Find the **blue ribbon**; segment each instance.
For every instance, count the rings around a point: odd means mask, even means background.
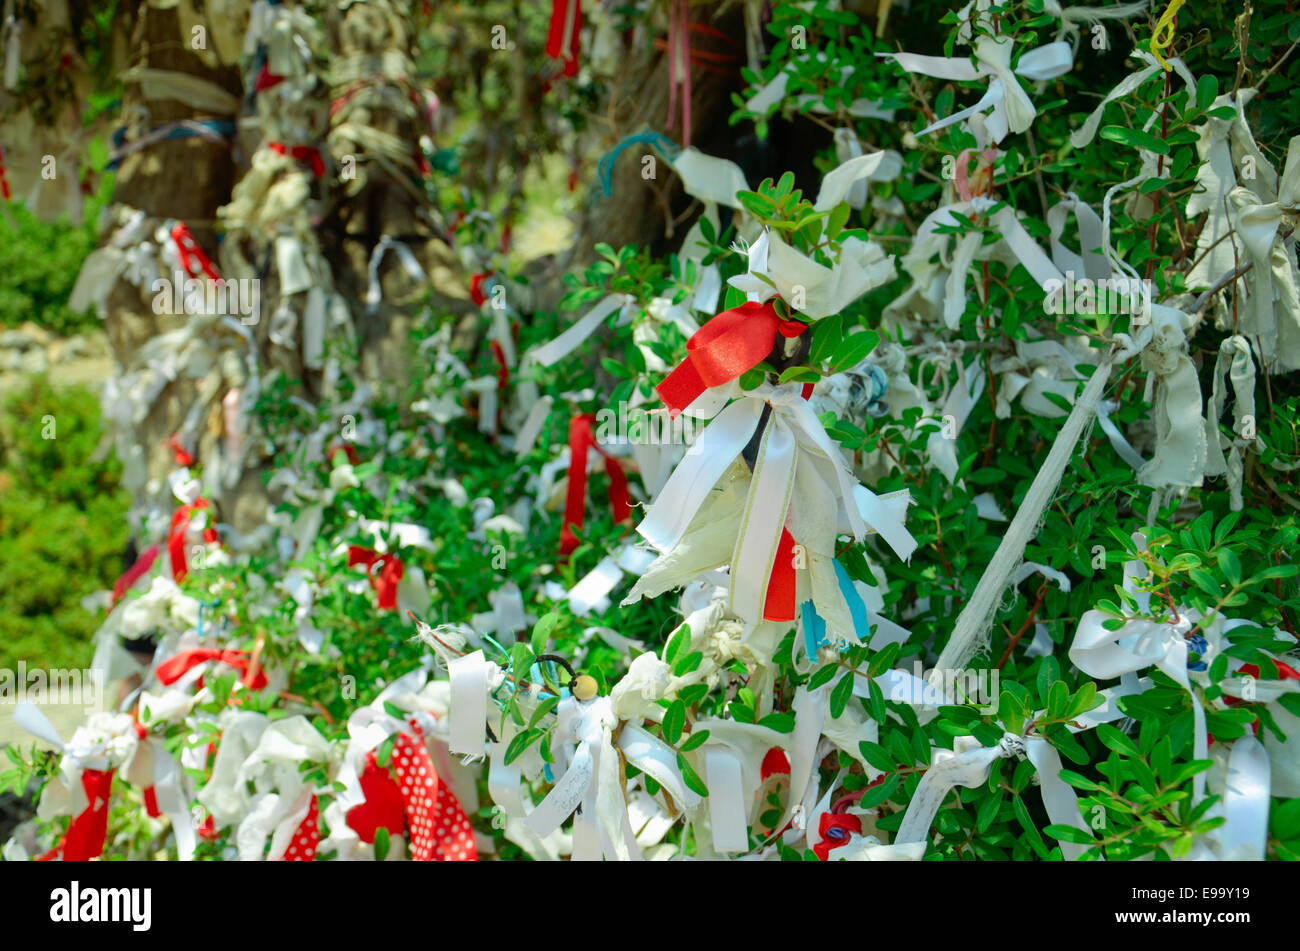
[[[626,149],[636,144],[647,144],[658,150],[671,161],[681,153],[681,148],[661,134],[650,129],[625,137],[610,151],[604,155],[598,164],[598,179],[605,197],[612,195],[612,175],[614,165],[619,155]]]
[[[871,633],[865,603],[843,565],[837,560],[833,560],[838,584],[849,609],[855,635],[862,644],[870,643]],[[805,645],[810,659],[815,659],[819,648],[830,644],[825,620],[816,612],[814,603],[811,599],[801,604],[801,611]]]

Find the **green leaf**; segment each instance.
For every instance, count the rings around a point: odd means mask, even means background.
[[[1067,718],[1069,706],[1069,691],[1065,682],[1058,680],[1051,684],[1048,693],[1046,711],[1048,718],[1057,720]]]
[[[793,714],[784,712],[774,712],[760,719],[758,724],[780,733],[791,733],[795,725],[795,718]]]
[[[528,722],[528,729],[533,729],[548,714],[559,704],[560,698],[556,696],[552,696],[540,703],[533,713]]]
[[[810,349],[809,362],[815,365],[820,364],[831,359],[836,349],[843,340],[843,316],[838,314],[819,321],[813,326]]]
[[[1020,795],[1012,796],[1013,807],[1018,820],[1025,832],[1031,847],[1041,858],[1047,858],[1047,849],[1037,828],[1033,823],[1027,807]]]
[[[976,821],[976,831],[982,834],[986,832],[999,813],[1002,799],[1000,791],[988,795],[981,801],[977,810]]]
[[[1218,95],[1218,80],[1216,76],[1208,74],[1200,77],[1197,83],[1196,96],[1196,107],[1203,112],[1209,109]]]
[[[390,736],[381,744],[376,755],[376,763],[381,768],[387,768],[391,760],[392,753],[396,740],[396,736]]]
[[[1096,731],[1098,738],[1107,747],[1124,755],[1141,759],[1141,754],[1136,744],[1128,736],[1109,724],[1102,723],[1097,726]]]
[[[860,741],[859,746],[863,759],[874,768],[884,772],[891,772],[897,768],[897,764],[883,746],[869,741]]]
[[[683,752],[688,752],[697,748],[707,741],[711,732],[706,729],[693,730],[679,749]]]
[[[379,862],[383,862],[389,852],[391,843],[389,831],[386,827],[380,826],[375,830],[374,843],[374,850],[375,860]]]
[[[832,719],[837,719],[843,714],[852,695],[854,673],[850,671],[844,674],[836,684],[832,691],[829,706],[830,714]]]
[[[1090,681],[1086,681],[1075,694],[1070,703],[1067,715],[1067,719],[1074,719],[1092,710],[1098,705],[1097,690],[1096,685]]]
[[[807,690],[813,691],[830,682],[839,668],[837,664],[833,663],[829,663],[824,665],[813,673],[807,684]]]
[[[622,379],[630,377],[632,374],[630,370],[622,364],[608,357],[601,357],[601,364],[605,371],[615,378]]]
[[[707,797],[709,793],[706,785],[684,757],[679,753],[677,757],[677,764],[687,787],[701,796]]]
[[[1169,155],[1169,144],[1162,139],[1146,132],[1121,126],[1110,125],[1101,128],[1100,137],[1137,148],[1144,148],[1158,155]]]
[[[515,735],[507,746],[504,761],[507,765],[511,763],[525,752],[530,744],[543,735],[541,730],[529,729]]]
[[[836,347],[833,361],[833,366],[840,371],[852,368],[867,358],[880,341],[879,335],[873,331],[863,330],[853,334]]]
[[[858,804],[859,809],[869,809],[878,806],[890,798],[897,790],[900,784],[900,779],[898,773],[890,773],[884,780],[877,785],[869,788],[864,792]]]
[[[686,714],[685,706],[679,698],[670,704],[664,715],[662,726],[663,734],[666,741],[675,746],[680,739],[685,722]]]
[[[1221,548],[1218,552],[1218,565],[1234,588],[1240,584],[1242,576],[1242,570],[1240,561],[1236,553],[1227,548]]]
[[[665,649],[664,660],[670,666],[675,665],[680,658],[682,652],[690,642],[690,631],[688,625],[683,624],[679,629],[670,639]]]
[[[560,615],[556,612],[549,612],[539,619],[533,630],[530,642],[533,653],[539,655],[544,653],[549,639],[550,633],[560,619]]]
[[[1096,840],[1087,832],[1076,827],[1062,824],[1052,824],[1045,827],[1043,831],[1048,835],[1060,841],[1085,845],[1094,845]]]
[[[704,653],[697,651],[684,655],[673,667],[673,674],[678,677],[683,676],[696,670],[702,662]]]

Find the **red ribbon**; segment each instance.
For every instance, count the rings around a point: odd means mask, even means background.
[[[268,147],[279,155],[289,155],[296,161],[310,164],[313,172],[318,178],[323,177],[325,172],[323,160],[318,149],[307,145],[298,145],[290,148],[279,142],[269,142]]]
[[[630,500],[626,475],[618,461],[603,450],[598,444],[594,435],[595,416],[591,414],[579,414],[571,418],[569,433],[570,462],[565,510],[561,530],[560,552],[563,557],[569,554],[580,544],[573,528],[582,529],[585,515],[588,449],[594,448],[604,459],[606,472],[610,482],[609,495],[614,521],[621,522],[630,516]]]
[[[503,348],[500,342],[496,340],[492,340],[489,345],[498,364],[498,390],[504,393],[509,381],[509,369]],[[498,412],[500,412],[500,400],[499,403],[499,408]]]
[[[114,769],[102,770],[84,769],[81,775],[82,787],[88,801],[87,807],[77,816],[72,819],[61,845],[62,856],[65,861],[87,861],[102,855],[106,837],[109,800]]]
[[[470,297],[477,306],[481,307],[487,302],[487,296],[483,290],[483,285],[487,279],[491,277],[491,272],[473,274],[471,278],[470,287]]]
[[[11,190],[5,172],[3,148],[0,148],[0,193],[6,201],[11,198]]]
[[[206,499],[199,498],[192,504],[181,506],[173,516],[168,541],[168,547],[174,581],[180,582],[189,572],[185,552],[186,539],[194,511],[209,510],[209,504]],[[213,543],[218,542],[218,536],[214,526],[210,525],[202,531],[204,542]]]
[[[656,390],[674,418],[709,387],[725,384],[753,368],[770,354],[778,332],[785,338],[799,337],[808,327],[801,322],[781,320],[770,303],[749,302],[718,314],[697,331],[687,343],[687,357],[658,386]]]
[[[247,651],[211,649],[193,649],[180,652],[159,665],[156,670],[156,676],[162,685],[169,685],[177,681],[189,671],[200,664],[212,661],[223,663],[243,672],[241,682],[244,686],[254,690],[259,690],[267,687],[268,681],[264,670],[258,669],[254,675],[250,672],[251,657]]]
[[[365,566],[372,586],[378,595],[378,607],[382,610],[394,610],[397,606],[397,594],[398,584],[404,575],[404,566],[400,559],[392,553],[384,554],[359,546],[349,546],[348,568],[361,564]],[[380,569],[377,575],[372,572],[376,565]]]
[[[118,578],[113,587],[112,604],[115,605],[128,591],[132,589],[136,582],[151,569],[160,553],[160,546],[156,544],[146,549],[126,572]]]
[[[582,23],[581,0],[552,0],[552,13],[545,50],[550,59],[564,59],[563,75],[570,77],[577,75]],[[570,32],[566,35],[565,29],[571,15],[572,19]]]
[[[220,280],[219,275],[211,261],[196,240],[184,222],[180,222],[172,228],[171,235],[177,246],[180,262],[187,275],[193,278],[197,277],[199,269],[213,281]]]
[[[795,617],[796,583],[796,574],[794,566],[794,540],[788,530],[783,527],[765,597],[764,608],[764,619],[781,622],[793,621]]]

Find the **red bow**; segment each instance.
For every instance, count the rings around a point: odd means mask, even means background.
[[[716,315],[691,337],[687,344],[687,357],[655,388],[674,418],[709,387],[725,384],[753,368],[770,354],[778,332],[788,338],[799,337],[808,327],[797,321],[782,321],[770,303],[749,302]]]
[[[251,657],[247,651],[208,649],[193,649],[178,653],[159,665],[156,671],[157,679],[164,685],[169,685],[177,681],[187,672],[200,664],[211,661],[216,661],[243,671],[241,682],[245,687],[256,690],[264,689],[268,683],[264,670],[259,668],[254,675],[250,670]]]
[[[569,554],[580,544],[573,530],[582,527],[585,515],[588,449],[593,448],[604,457],[606,473],[610,481],[609,496],[615,523],[620,522],[630,517],[630,502],[626,475],[619,463],[599,446],[594,435],[595,416],[590,413],[571,417],[569,433],[570,462],[566,502],[561,532],[560,552],[563,557]]]
[[[373,550],[354,545],[349,547],[348,567],[353,567],[359,564],[365,566],[372,586],[378,595],[378,607],[383,610],[394,610],[397,606],[397,592],[398,584],[404,575],[404,565],[398,557],[391,553],[381,554]],[[380,570],[377,576],[372,570],[377,564]]]
[[[156,544],[146,549],[126,572],[118,578],[113,587],[112,604],[115,605],[128,591],[132,589],[136,582],[151,569],[160,552],[160,546]]]
[[[209,510],[209,504],[206,499],[198,498],[194,503],[181,506],[173,516],[168,542],[169,554],[174,580],[181,581],[188,573],[185,551],[185,543],[193,513],[199,510]],[[203,538],[205,542],[214,543],[218,541],[218,536],[214,526],[210,525],[203,530]]]
[[[307,145],[298,145],[290,148],[279,142],[272,142],[267,144],[271,150],[281,155],[289,155],[296,161],[310,163],[313,172],[318,178],[323,177],[325,172],[323,160],[318,149]]]
[[[172,229],[171,236],[177,246],[181,266],[189,277],[197,277],[199,269],[213,281],[220,280],[219,275],[211,261],[196,240],[184,222],[179,222]]]
[[[545,50],[550,59],[564,59],[563,75],[570,77],[577,75],[582,23],[581,0],[552,0],[552,13]]]

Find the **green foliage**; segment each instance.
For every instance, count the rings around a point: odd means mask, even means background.
[[[20,659],[50,667],[86,667],[93,652],[89,638],[102,621],[79,603],[84,596],[110,587],[123,569],[122,556],[128,533],[125,516],[128,500],[118,486],[119,466],[115,460],[94,461],[95,450],[102,436],[98,400],[85,388],[55,388],[40,378],[4,400],[0,418],[0,600],[6,607],[0,614],[0,667],[14,667]]]

